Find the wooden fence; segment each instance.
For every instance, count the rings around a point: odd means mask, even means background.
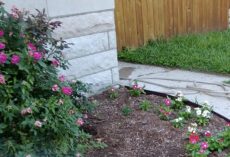
[[[151,39],[155,39],[163,37],[169,37],[175,35],[182,34],[203,32],[221,30],[227,29],[228,25],[228,11],[230,4],[230,0],[115,0],[115,15],[116,21],[117,41],[119,51],[123,47],[136,47],[142,45]]]

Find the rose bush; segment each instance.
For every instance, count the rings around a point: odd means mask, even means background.
[[[60,22],[50,22],[46,16],[45,12],[39,12],[35,15],[29,15],[28,12],[21,11],[14,7],[9,13],[5,10],[2,2],[0,2],[0,93],[1,97],[0,102],[0,157],[13,156],[71,156],[93,146],[97,146],[97,143],[93,143],[90,139],[90,136],[82,131],[79,124],[84,124],[78,120],[82,118],[82,112],[86,112],[88,103],[83,93],[87,91],[86,85],[78,81],[71,81],[65,80],[63,75],[58,78],[58,68],[68,69],[68,64],[63,57],[62,51],[69,45],[61,39],[58,40],[51,37],[53,30],[60,26]]]

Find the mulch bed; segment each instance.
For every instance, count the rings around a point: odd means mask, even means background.
[[[164,98],[154,95],[142,95],[139,97],[131,97],[127,89],[122,87],[119,91],[119,97],[114,100],[110,99],[108,91],[90,98],[99,105],[89,117],[90,124],[97,130],[93,133],[96,140],[100,140],[108,145],[105,149],[93,150],[87,153],[86,157],[184,157],[189,155],[186,153],[185,146],[188,141],[186,136],[187,128],[189,123],[185,125],[183,129],[175,129],[170,122],[161,120],[156,112],[158,105],[163,103]],[[211,131],[218,130],[222,130],[226,122],[225,120],[215,115],[214,115],[206,129]],[[139,109],[139,103],[144,100],[148,100],[152,102],[152,107],[150,111],[146,112]],[[133,112],[128,116],[124,116],[121,110],[124,105],[131,107]],[[209,157],[224,157],[230,153],[229,149],[221,153],[214,153]]]

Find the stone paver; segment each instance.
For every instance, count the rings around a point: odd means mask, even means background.
[[[133,64],[122,62],[119,63],[121,83],[123,85],[131,85],[132,80],[138,80],[140,85],[145,85],[145,89],[148,90],[164,93],[171,95],[175,95],[176,91],[182,91],[187,99],[193,102],[203,103],[204,101],[208,101],[213,106],[213,110],[218,113],[229,119],[230,119],[230,85],[223,84],[223,81],[229,80],[230,77],[226,76],[219,76],[211,74],[196,72],[187,71],[175,69],[170,69],[144,65]]]

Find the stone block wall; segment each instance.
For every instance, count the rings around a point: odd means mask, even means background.
[[[69,71],[60,71],[60,73],[72,78],[76,77],[76,78],[92,85],[94,91],[97,91],[118,83],[119,79],[117,56],[114,11],[114,0],[23,0],[23,2],[16,0],[12,0],[8,1],[4,1],[8,9],[14,5],[21,9],[24,8],[33,12],[35,8],[40,9],[45,8],[49,17],[53,20],[57,20],[63,22],[62,27],[57,30],[54,35],[56,38],[63,37],[67,42],[75,44],[68,49],[63,53],[69,61],[71,65]]]

